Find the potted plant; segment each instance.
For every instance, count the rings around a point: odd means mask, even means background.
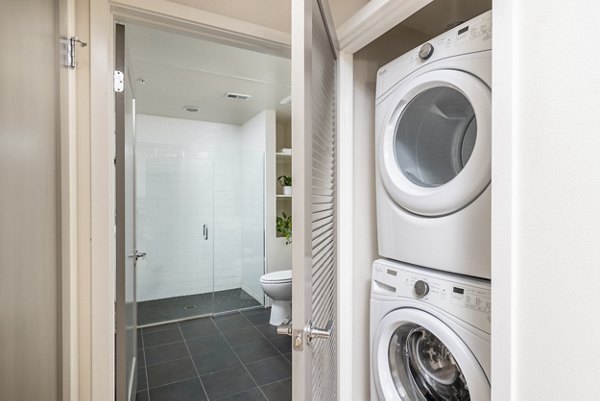
[[[277,180],[283,188],[283,194],[289,196],[293,195],[292,194],[292,177],[283,175],[277,178]]]
[[[286,245],[292,242],[291,238],[292,234],[292,216],[287,216],[285,212],[281,212],[281,216],[276,217],[276,231],[283,236],[286,240]]]

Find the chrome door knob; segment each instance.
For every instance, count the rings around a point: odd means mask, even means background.
[[[415,284],[414,287],[415,293],[417,297],[421,298],[427,295],[429,291],[429,286],[426,282],[422,280],[418,280]]]

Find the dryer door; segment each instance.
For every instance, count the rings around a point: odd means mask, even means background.
[[[388,100],[388,108],[379,138],[378,148],[381,177],[387,192],[403,208],[418,215],[433,216],[451,214],[465,207],[480,195],[490,182],[491,172],[491,91],[487,85],[471,74],[455,70],[439,70],[425,73],[397,88]]]
[[[374,381],[381,401],[427,401],[432,400],[447,401],[489,401],[491,397],[489,381],[474,355],[457,334],[437,318],[426,312],[412,308],[401,308],[390,313],[380,322],[374,338],[372,360]]]

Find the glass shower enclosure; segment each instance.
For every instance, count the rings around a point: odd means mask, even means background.
[[[146,251],[146,258],[138,264],[137,277],[138,325],[143,326],[256,307],[264,305],[264,296],[259,280],[265,268],[264,152],[222,149],[198,145],[166,143],[138,142],[136,150],[136,216],[138,249]]]

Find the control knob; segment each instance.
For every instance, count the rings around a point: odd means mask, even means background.
[[[425,60],[429,59],[432,55],[434,51],[434,46],[430,43],[426,43],[421,46],[421,47],[418,54],[421,59]]]
[[[421,298],[427,295],[429,291],[429,286],[426,281],[421,280],[419,280],[415,282],[414,287],[415,292],[417,296],[417,297]]]

